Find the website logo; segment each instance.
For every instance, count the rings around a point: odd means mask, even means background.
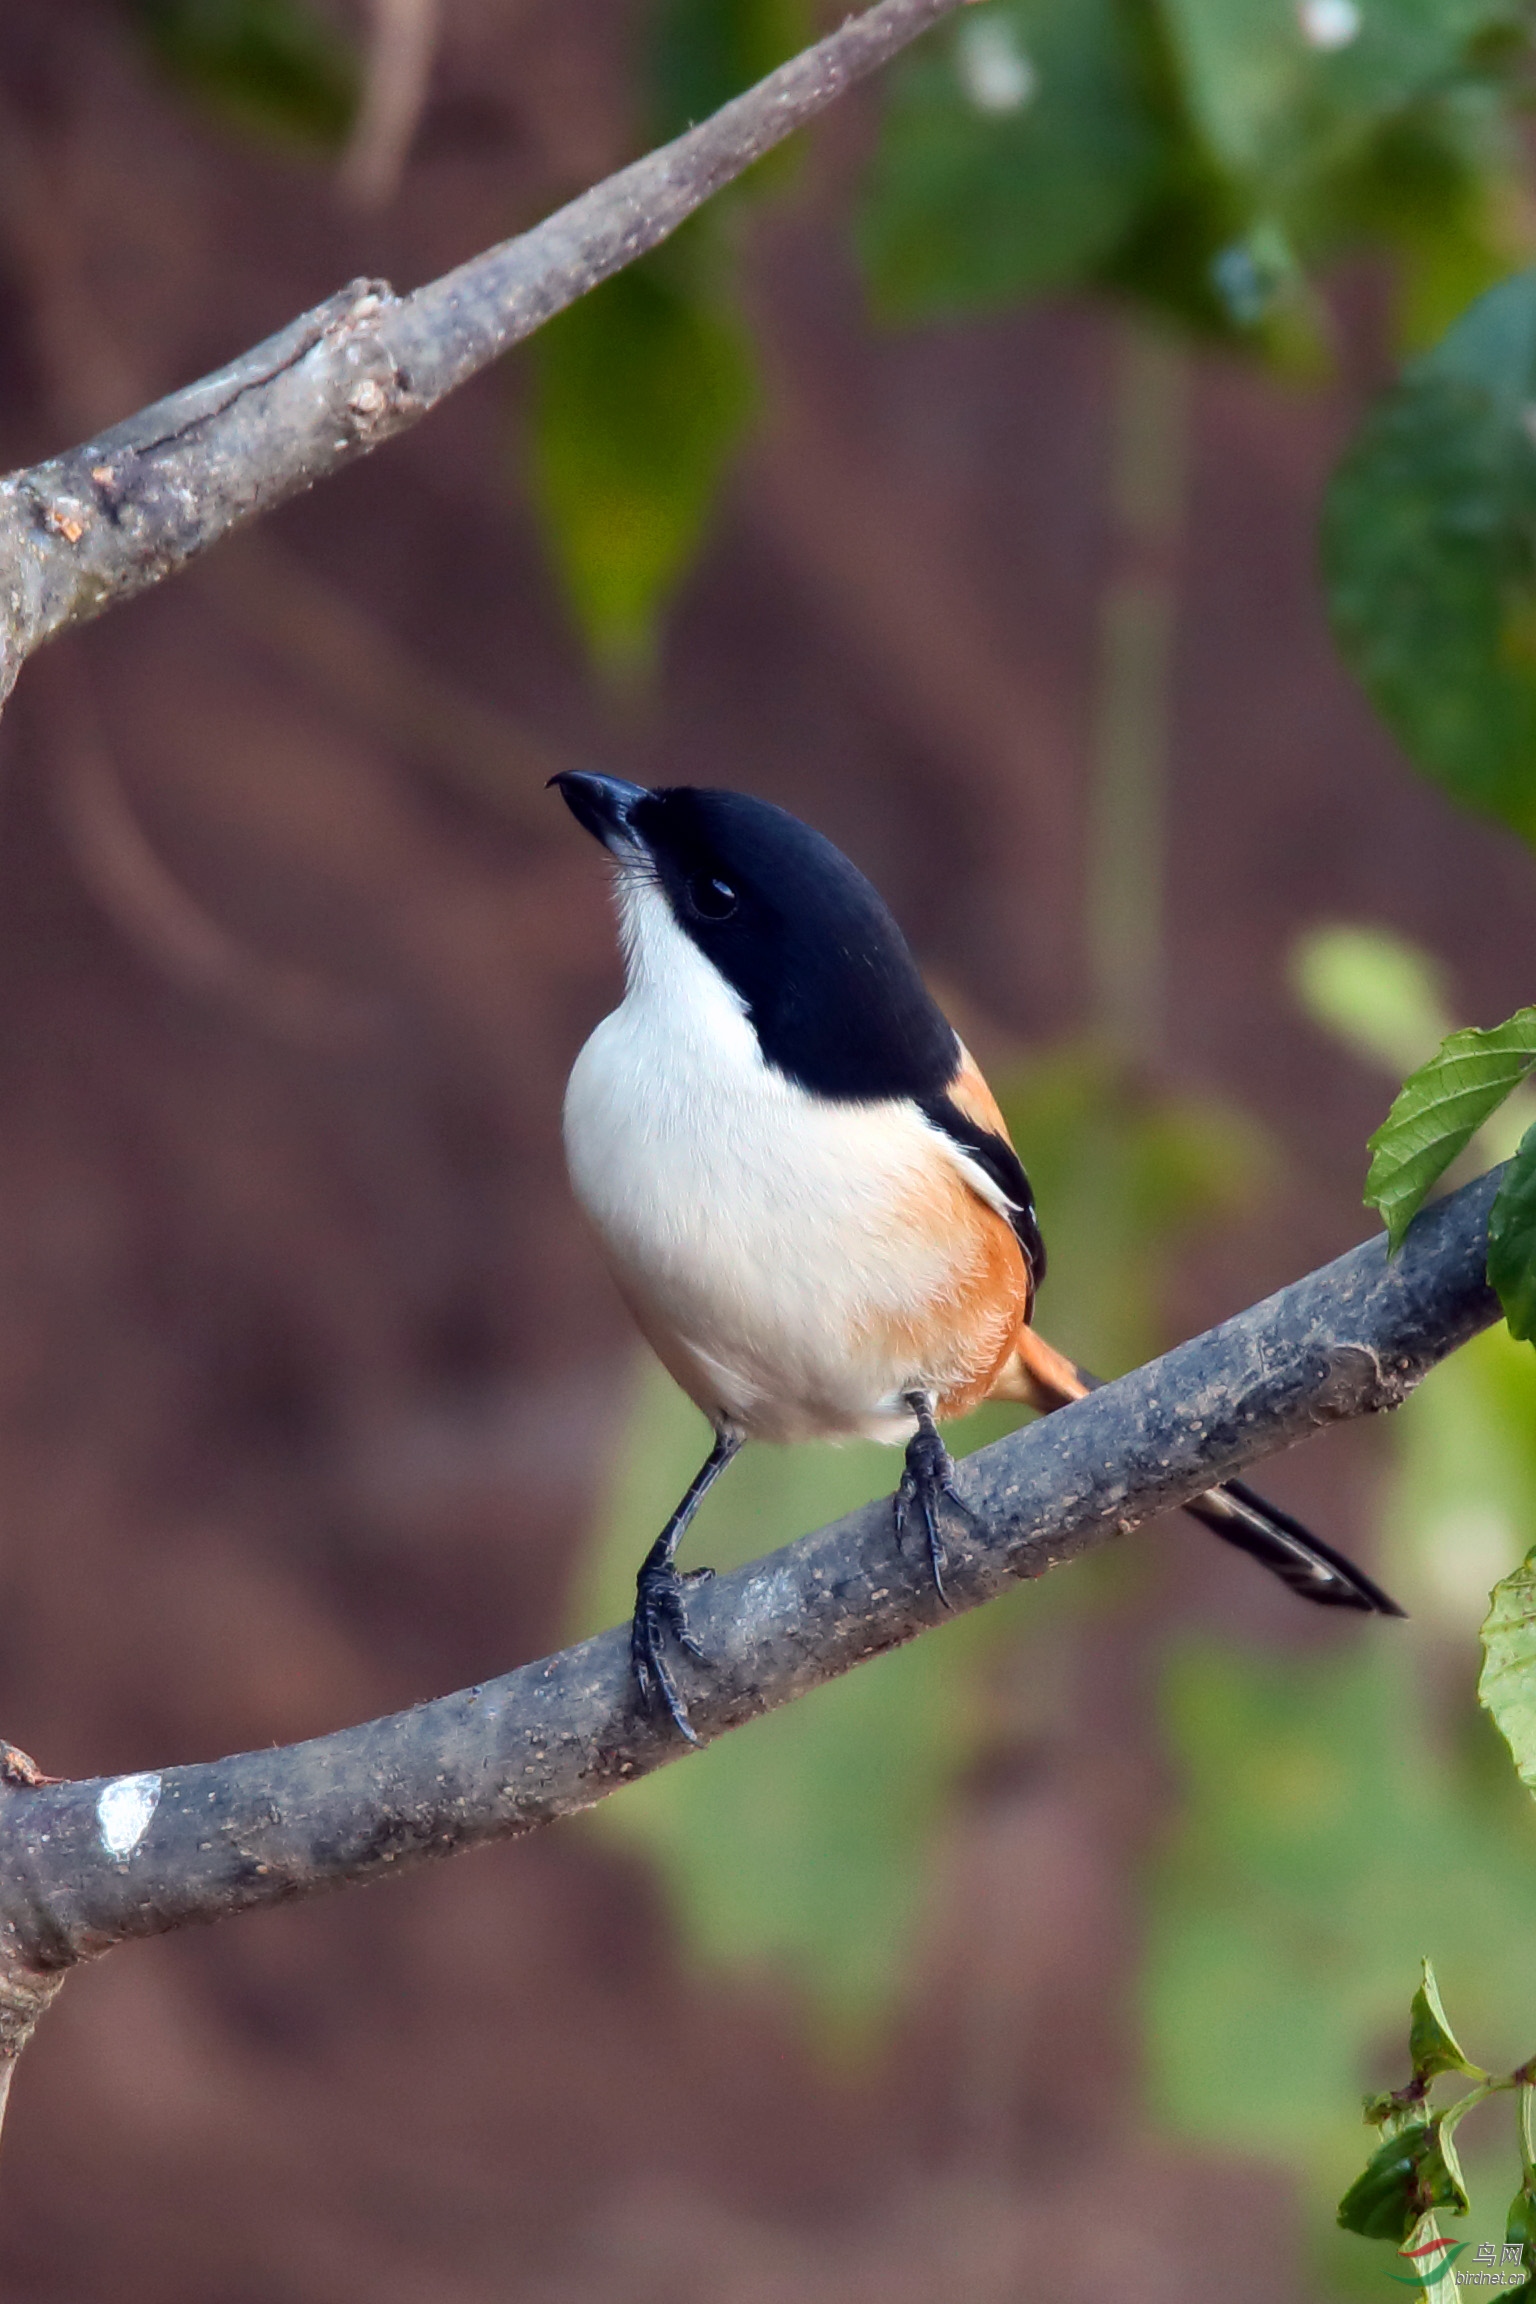
[[[1449,2278],[1456,2259],[1471,2243],[1435,2237],[1412,2249],[1402,2249],[1397,2252],[1402,2260],[1417,2267],[1406,2275],[1390,2274],[1386,2275],[1397,2284],[1424,2289],[1432,2289]]]
[[[1487,2241],[1479,2244],[1465,2267],[1457,2268],[1457,2261],[1471,2247],[1471,2243],[1435,2236],[1415,2248],[1398,2250],[1399,2260],[1412,2268],[1405,2273],[1385,2275],[1396,2284],[1430,2293],[1441,2291],[1446,2304],[1453,2293],[1467,2287],[1503,2288],[1508,2281],[1524,2277],[1524,2243]]]

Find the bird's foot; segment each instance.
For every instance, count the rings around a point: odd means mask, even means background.
[[[944,1585],[945,1549],[939,1522],[939,1508],[946,1501],[969,1523],[975,1516],[955,1486],[953,1461],[937,1431],[930,1425],[919,1429],[907,1445],[904,1470],[894,1498],[895,1531],[899,1541],[914,1504],[918,1509],[926,1537],[931,1571],[937,1593],[946,1607],[951,1605]]]
[[[702,1660],[705,1650],[688,1630],[684,1594],[688,1588],[709,1580],[715,1571],[706,1567],[682,1573],[669,1564],[644,1564],[637,1577],[637,1599],[632,1621],[630,1651],[632,1668],[643,1705],[650,1712],[663,1705],[679,1733],[693,1745],[699,1744],[663,1649],[668,1633],[689,1656]]]

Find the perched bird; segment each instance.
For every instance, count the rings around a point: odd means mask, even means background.
[[[942,1508],[965,1512],[937,1423],[993,1398],[1053,1411],[1095,1386],[1029,1324],[1046,1257],[1028,1181],[985,1079],[928,992],[896,922],[871,884],[829,840],[778,807],[732,790],[648,788],[589,772],[553,778],[574,815],[613,857],[626,971],[626,997],[590,1036],[572,1068],[563,1115],[569,1175],[622,1294],[663,1364],[714,1426],[715,1446],[639,1569],[630,1654],[642,1698],[696,1742],[666,1653],[669,1638],[694,1655],[684,1597],[674,1553],[702,1498],[745,1441],[862,1435],[907,1445],[894,1511],[897,1538],[916,1512],[943,1596]],[[1186,1508],[1310,1601],[1391,1615],[1402,1612],[1363,1572],[1276,1507],[1229,1479]]]

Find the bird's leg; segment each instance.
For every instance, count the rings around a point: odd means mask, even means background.
[[[631,1630],[631,1664],[643,1704],[653,1710],[659,1696],[677,1730],[691,1743],[699,1743],[663,1652],[663,1635],[669,1631],[686,1652],[700,1658],[704,1651],[688,1631],[683,1596],[687,1586],[707,1580],[714,1571],[704,1567],[681,1574],[673,1565],[675,1553],[703,1497],[742,1446],[742,1436],[728,1426],[721,1426],[711,1452],[643,1562],[637,1576],[637,1595]]]
[[[938,1521],[940,1500],[946,1500],[968,1520],[975,1518],[954,1484],[952,1460],[936,1427],[932,1394],[916,1389],[903,1395],[904,1403],[917,1419],[918,1429],[906,1447],[905,1466],[894,1499],[895,1530],[899,1541],[912,1505],[916,1504],[921,1514],[934,1584],[941,1600],[950,1606],[943,1580],[945,1552]]]

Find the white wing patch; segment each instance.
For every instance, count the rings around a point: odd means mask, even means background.
[[[972,1190],[1010,1224],[1014,1216],[1024,1213],[1021,1204],[1010,1197],[984,1167],[946,1131],[919,1113],[922,1124],[938,1142],[946,1156]]]

